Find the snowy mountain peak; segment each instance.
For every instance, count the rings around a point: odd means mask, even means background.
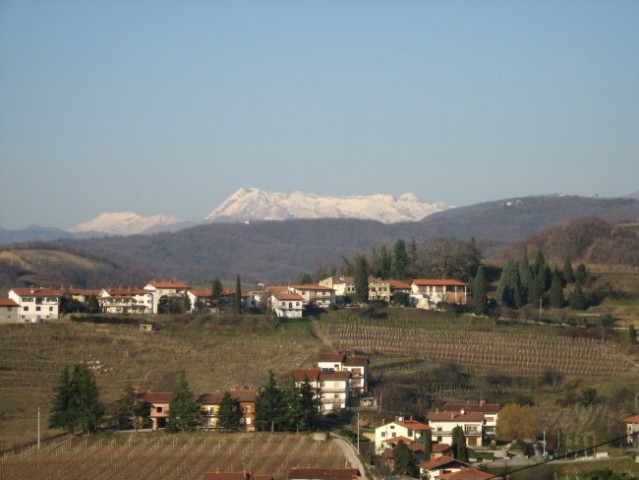
[[[106,212],[99,215],[92,220],[76,225],[68,230],[73,233],[82,233],[95,232],[116,235],[130,235],[142,233],[154,233],[164,231],[172,231],[176,230],[185,223],[183,219],[170,215],[161,214],[145,217],[133,212]]]
[[[240,188],[209,214],[204,220],[208,222],[255,220],[319,219],[320,218],[351,218],[375,220],[386,223],[393,223],[407,221],[418,221],[433,213],[446,209],[446,205],[440,202],[430,204],[422,202],[412,192],[396,197],[386,194],[380,194],[365,196],[351,196],[323,197],[298,191],[289,194],[278,192],[267,192],[257,188]]]

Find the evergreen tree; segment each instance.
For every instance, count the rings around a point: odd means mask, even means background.
[[[518,274],[511,260],[508,259],[503,267],[498,287],[496,293],[496,299],[499,304],[513,308],[517,306],[515,302],[515,289],[518,288],[519,280]]]
[[[231,396],[230,392],[226,391],[224,394],[220,404],[218,415],[218,423],[217,425],[218,429],[224,432],[234,432],[239,431],[241,427],[242,409],[239,400]]]
[[[389,278],[391,274],[391,267],[392,261],[391,254],[385,244],[378,249],[374,248],[372,254],[372,260],[371,265],[372,274],[376,277],[384,279]]]
[[[574,288],[570,295],[569,300],[570,305],[572,309],[576,310],[580,310],[582,311],[588,309],[588,303],[585,295],[583,291],[580,283],[576,283]]]
[[[468,462],[468,454],[465,435],[462,427],[457,426],[453,428],[452,435],[452,446],[454,458],[464,462]]]
[[[563,308],[566,302],[563,293],[563,289],[561,285],[561,281],[558,272],[554,270],[552,277],[551,284],[549,292],[549,298],[550,306],[554,308]]]
[[[540,291],[539,283],[533,278],[530,283],[527,293],[527,300],[529,304],[535,307],[538,307],[542,298],[542,294]]]
[[[241,284],[240,277],[241,276],[237,275],[236,282],[236,287],[234,297],[234,301],[233,305],[234,309],[234,313],[239,314],[242,312],[242,299]]]
[[[418,472],[413,460],[413,456],[412,452],[405,442],[401,440],[393,450],[393,465],[394,463],[393,473],[400,475],[404,475],[414,477],[416,477]]]
[[[637,343],[637,337],[635,328],[634,324],[630,324],[628,328],[629,338],[631,345],[636,345]]]
[[[483,265],[480,265],[477,271],[477,274],[473,283],[473,302],[475,315],[484,315],[488,309],[488,303],[487,292],[488,288],[486,275]]]
[[[573,269],[572,264],[569,258],[566,258],[564,262],[563,269],[563,275],[565,280],[567,284],[572,284],[575,280],[575,275]]]
[[[530,287],[533,281],[533,274],[529,262],[527,251],[524,246],[518,265],[518,271],[521,284],[523,290],[527,291]]]
[[[100,306],[97,298],[96,295],[90,295],[87,301],[87,309],[88,313],[93,313],[93,314],[101,312],[100,311]]]
[[[538,285],[539,291],[541,296],[547,291],[549,287],[550,271],[546,264],[545,259],[543,254],[540,249],[536,255],[536,257],[533,266],[534,278]]]
[[[299,392],[301,404],[304,414],[304,418],[300,424],[300,428],[309,431],[315,428],[319,420],[320,401],[313,391],[312,387],[307,377],[305,376],[304,382],[300,385]]]
[[[169,406],[169,415],[167,427],[167,431],[173,433],[183,431],[193,431],[199,425],[201,418],[199,405],[195,400],[194,394],[190,390],[185,373],[181,371],[178,378],[178,383]]]
[[[409,262],[408,253],[406,247],[405,241],[402,239],[398,239],[395,244],[393,249],[392,268],[392,277],[396,279],[402,280],[406,278],[406,275]]]
[[[257,429],[264,431],[268,430],[272,431],[279,430],[282,420],[284,412],[282,407],[283,403],[283,395],[276,382],[273,371],[270,371],[267,383],[263,386],[256,399],[256,417],[255,421]]]
[[[406,274],[406,278],[414,278],[418,277],[418,249],[417,244],[415,238],[412,238],[408,248],[407,257],[408,255],[407,269]]]
[[[368,303],[369,284],[368,279],[369,274],[367,261],[363,256],[359,255],[356,260],[353,282],[354,282],[356,300],[363,303]]]
[[[131,385],[127,385],[123,394],[115,403],[113,411],[114,417],[116,419],[119,429],[124,430],[136,425],[135,418],[135,408],[136,404],[135,391]]]
[[[92,374],[85,363],[79,363],[74,366],[72,372],[66,367],[62,370],[52,403],[49,424],[51,428],[62,428],[69,433],[88,433],[96,431],[101,421],[104,410],[99,401],[99,391]]]
[[[300,391],[296,384],[295,379],[290,377],[282,389],[282,396],[284,403],[283,427],[287,429],[287,430],[299,432],[305,418],[305,413],[301,398]]]
[[[212,306],[220,308],[223,294],[223,287],[221,281],[218,279],[214,279],[212,286],[212,295],[211,302]]]
[[[585,286],[587,284],[589,277],[589,273],[585,265],[586,264],[580,263],[577,268],[575,274],[575,283]]]
[[[429,428],[428,430],[424,431],[422,436],[420,439],[420,443],[424,443],[424,458],[426,459],[430,459],[432,452],[432,432]]]
[[[54,395],[51,406],[49,421],[49,428],[62,428],[70,432],[68,428],[70,425],[70,415],[71,413],[69,409],[71,395],[70,384],[70,376],[68,367],[64,366],[62,370],[60,376]]]

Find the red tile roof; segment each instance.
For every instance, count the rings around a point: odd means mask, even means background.
[[[394,423],[408,429],[418,431],[430,430],[430,428],[427,424],[414,420],[408,419],[410,420],[396,421],[392,423]]]
[[[277,300],[282,301],[304,301],[304,297],[300,295],[295,293],[281,292],[273,292],[272,294]]]
[[[502,477],[496,477],[495,474],[482,471],[471,467],[472,468],[465,468],[455,472],[445,473],[439,475],[439,480],[478,480],[497,479]]]
[[[294,285],[291,285],[290,288],[293,288],[298,290],[319,291],[333,291],[334,289],[323,285],[317,284],[298,284]]]
[[[631,416],[623,420],[626,423],[639,423],[639,414],[638,414]]]
[[[474,412],[463,413],[455,412],[428,412],[428,421],[447,422],[484,422],[484,413]]]
[[[454,465],[460,467],[469,467],[471,464],[458,460],[451,456],[444,455],[444,456],[434,459],[423,462],[418,465],[421,469],[428,470],[437,469],[446,466],[450,465]]]
[[[155,403],[170,403],[173,397],[173,392],[161,392],[148,391],[144,392],[137,392],[137,399],[144,402]]]
[[[399,280],[390,279],[386,281],[389,283],[391,289],[404,289],[409,290],[410,288],[410,284]]]
[[[318,361],[323,362],[340,363],[344,361],[345,357],[345,352],[325,352],[318,355]]]
[[[399,444],[400,440],[401,441],[408,445],[408,444],[412,444],[414,441],[411,439],[404,436],[396,436],[398,437],[393,437],[383,441],[386,443],[395,444]]]
[[[71,288],[67,290],[70,295],[81,295],[85,296],[98,295],[102,292],[98,289],[93,290],[93,289],[92,289]]]
[[[419,286],[467,286],[468,284],[457,280],[451,279],[413,279],[412,283]]]
[[[148,284],[156,288],[165,289],[187,289],[191,288],[184,282],[170,281],[159,281],[153,280]]]
[[[320,374],[320,379],[323,381],[327,380],[330,381],[348,381],[351,376],[351,372],[347,371],[338,371],[328,372],[322,371]]]
[[[115,288],[111,289],[104,289],[110,296],[132,296],[145,295],[149,293],[141,288],[135,289],[137,288]]]
[[[343,362],[345,366],[351,367],[360,366],[364,366],[368,364],[368,357],[364,356],[351,355],[353,356],[348,356]]]
[[[291,375],[298,381],[304,381],[305,378],[308,378],[309,381],[318,381],[321,373],[321,369],[317,368],[312,368],[310,369],[295,369],[291,370]]]
[[[294,467],[290,469],[288,476],[289,480],[351,480],[361,475],[357,468],[312,468]]]
[[[17,287],[11,289],[14,293],[21,297],[60,297],[63,295],[63,291],[51,288],[37,287]]]
[[[199,289],[191,289],[190,291],[194,296],[202,298],[203,297],[211,297],[213,292],[211,291],[213,290]]]
[[[13,300],[8,298],[0,298],[0,307],[16,307],[20,305]]]

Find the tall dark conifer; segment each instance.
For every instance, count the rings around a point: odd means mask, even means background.
[[[487,312],[488,304],[487,292],[488,288],[487,280],[484,267],[480,265],[477,271],[477,274],[473,283],[473,299],[474,313],[478,315],[483,315]]]

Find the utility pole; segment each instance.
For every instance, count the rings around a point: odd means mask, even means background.
[[[40,424],[40,407],[38,404],[37,413],[37,449],[39,452],[40,448],[41,435]]]
[[[360,452],[360,414],[358,410],[357,415],[357,449],[358,455]]]

